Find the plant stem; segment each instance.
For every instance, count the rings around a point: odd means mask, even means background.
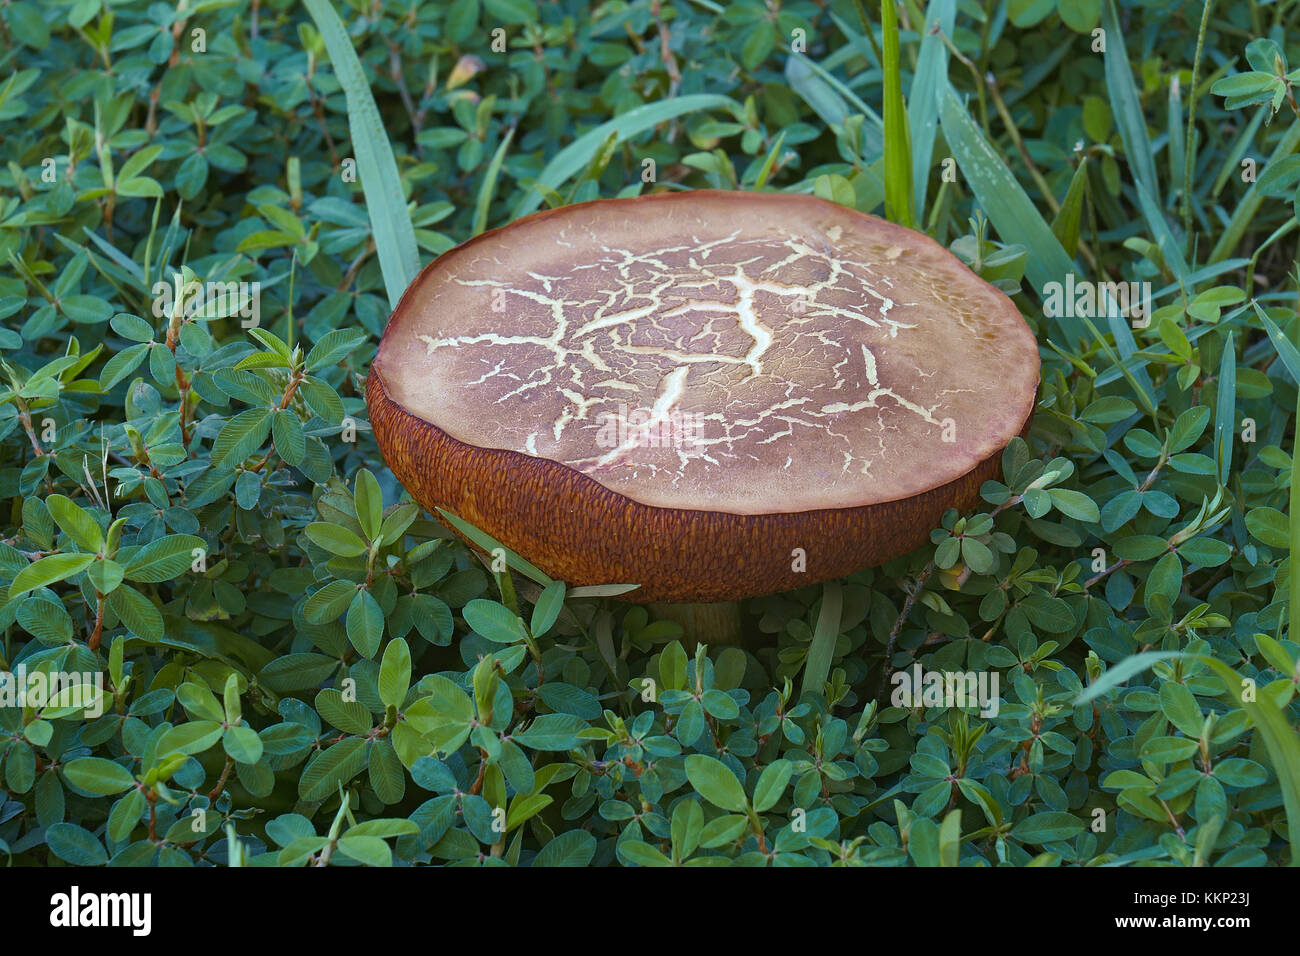
[[[918,598],[928,577],[936,569],[934,563],[930,562],[918,575],[913,587],[909,590],[902,609],[888,637],[881,680],[878,690],[877,698],[883,695],[893,670],[892,661],[895,646],[902,627],[912,607]]]
[[[1204,39],[1213,0],[1205,0],[1197,38],[1190,89],[1191,93],[1184,159],[1184,179],[1181,206],[1186,242],[1190,251],[1192,228],[1192,216],[1190,199],[1192,174],[1196,144],[1196,129],[1195,125],[1197,98],[1197,81],[1202,55]]]

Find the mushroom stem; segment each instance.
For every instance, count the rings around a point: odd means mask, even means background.
[[[656,617],[680,624],[683,628],[685,640],[690,643],[703,643],[713,646],[742,646],[743,620],[739,601],[711,603],[652,603],[648,606]]]

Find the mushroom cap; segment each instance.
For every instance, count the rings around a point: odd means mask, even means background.
[[[1027,433],[1041,370],[1037,342],[1013,303],[927,235],[806,195],[703,190],[590,202],[544,211],[471,239],[438,257],[409,286],[389,322],[366,384],[372,423],[382,455],[403,485],[430,511],[441,506],[477,526],[551,575],[575,585],[639,583],[626,600],[671,602],[732,600],[806,585],[884,562],[920,546],[948,508],[973,508],[982,482],[997,476],[999,453],[1015,435]]]

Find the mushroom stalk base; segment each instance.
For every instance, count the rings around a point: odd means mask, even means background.
[[[743,622],[740,601],[712,603],[651,603],[649,607],[655,617],[680,624],[684,632],[684,642],[692,645],[702,643],[712,646],[742,646]]]

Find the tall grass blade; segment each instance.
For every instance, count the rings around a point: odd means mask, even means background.
[[[515,130],[512,126],[506,133],[488,166],[477,196],[472,235],[478,236],[486,229],[487,217],[502,163],[512,141]]]
[[[1297,394],[1297,430],[1293,441],[1292,470],[1289,497],[1289,533],[1290,555],[1288,639],[1294,643],[1300,636],[1300,574],[1297,570],[1300,565],[1300,471],[1297,467],[1297,462],[1300,458],[1300,392]]]
[[[1102,25],[1106,32],[1107,39],[1104,57],[1104,72],[1115,121],[1120,133],[1144,217],[1164,256],[1166,264],[1179,280],[1185,280],[1188,270],[1181,248],[1172,235],[1158,202],[1160,193],[1151,141],[1125,47],[1125,43],[1113,0],[1106,0],[1102,13]],[[1182,152],[1181,139],[1178,152]]]
[[[1126,51],[1124,37],[1113,0],[1107,0],[1102,8],[1102,26],[1105,31],[1104,73],[1114,116],[1136,184],[1144,187],[1152,197],[1159,195],[1154,159],[1144,117]]]
[[[1187,158],[1184,131],[1182,100],[1179,81],[1175,75],[1170,81],[1167,101],[1168,123],[1168,149],[1171,202],[1175,190],[1182,191]]]
[[[1136,341],[1128,321],[1122,314],[1107,288],[1103,295],[1107,322],[1120,356],[1119,372],[1135,385],[1140,396],[1146,397],[1155,394],[1155,388],[1144,364],[1137,364],[1135,368],[1130,369],[1128,363],[1138,350]],[[1105,376],[1097,380],[1098,386]],[[1155,413],[1151,409],[1150,414],[1155,418]],[[1149,408],[1154,409],[1153,403]]]
[[[1246,231],[1250,228],[1265,197],[1256,181],[1249,188],[1237,206],[1209,256],[1207,262],[1214,263],[1226,258],[1236,249]],[[1279,162],[1300,148],[1300,121],[1290,125],[1265,164],[1264,168]]]
[[[1090,703],[1110,690],[1122,684],[1131,677],[1146,670],[1159,660],[1178,658],[1184,656],[1184,652],[1168,650],[1148,651],[1131,656],[1108,668],[1073,701],[1075,707]]]
[[[835,644],[838,639],[842,617],[842,587],[840,582],[833,580],[825,583],[820,610],[805,664],[803,680],[801,686],[801,695],[820,693],[829,675]]]
[[[956,0],[931,0],[926,10],[924,30],[908,99],[908,110],[912,149],[912,168],[914,209],[917,216],[924,216],[933,151],[938,131],[938,111],[936,91],[948,74],[949,54],[941,36],[930,31],[937,24],[941,32],[951,38],[955,27]]]
[[[900,44],[896,9],[893,0],[885,0],[882,5],[883,57],[883,103],[884,123],[885,195],[886,215],[891,220],[909,228],[916,228],[913,206],[911,146],[906,109],[902,91]]]
[[[832,127],[841,125],[852,113],[845,98],[813,70],[813,61],[793,53],[787,60],[785,70],[786,81],[794,92],[800,96],[825,124]]]
[[[1300,385],[1300,351],[1290,342],[1282,331],[1257,302],[1252,300],[1252,304],[1276,351],[1280,360],[1294,382]],[[1300,637],[1300,630],[1296,634]]]
[[[755,191],[762,191],[765,187],[774,167],[783,145],[786,133],[783,129],[778,135],[757,174],[752,187]]]
[[[419,271],[419,256],[412,224],[393,152],[363,69],[342,21],[329,0],[303,0],[319,31],[337,78],[346,95],[351,139],[390,307],[395,308],[401,296]]]
[[[491,555],[498,551],[503,555],[508,566],[544,587],[552,584],[552,579],[534,565],[503,545],[493,537],[446,509],[438,508],[437,511],[444,521],[485,553]]]
[[[1087,157],[1083,156],[1075,171],[1065,197],[1051,227],[1053,233],[1061,244],[1066,254],[1072,257],[1077,253],[1083,204],[1086,195],[1087,177]]]
[[[787,62],[786,76],[791,85],[829,125],[838,125],[855,111],[866,116],[873,123],[863,131],[865,137],[872,128],[883,128],[883,118],[836,77],[821,65],[801,53],[792,53]],[[823,108],[834,105],[827,96],[827,91],[834,94],[840,111],[838,119],[833,120],[821,112]],[[818,90],[815,100],[808,97],[805,91]],[[813,81],[819,81],[819,86]]]
[[[1235,258],[1204,266],[1188,274],[1183,284],[1173,283],[1156,290],[1151,296],[1152,302],[1158,302],[1167,297],[1182,292],[1184,287],[1191,288],[1211,278],[1248,266],[1251,260],[1247,258]]]
[[[1239,174],[1241,170],[1240,162],[1249,147],[1254,143],[1256,135],[1265,118],[1270,112],[1269,107],[1262,107],[1256,110],[1249,123],[1242,127],[1227,152],[1209,195],[1216,200],[1229,180]]]
[[[962,173],[991,222],[1005,242],[1022,245],[1028,252],[1026,273],[1040,298],[1046,295],[1045,288],[1051,282],[1065,282],[1065,275],[1074,270],[1074,264],[1024,190],[972,120],[946,79],[940,86],[937,94],[939,115],[944,136]],[[1078,326],[1068,327],[1059,318],[1052,318],[1061,334],[1058,340],[1072,346],[1079,344],[1084,336]]]
[[[1236,393],[1236,359],[1234,333],[1230,331],[1225,342],[1219,373],[1215,420],[1215,458],[1217,463],[1219,483],[1226,485],[1231,464],[1235,431]]]
[[[1106,341],[1091,320],[1084,318],[1083,322],[1092,334],[1094,339],[1131,387],[1143,411],[1155,420],[1157,411],[1152,395],[1151,383],[1145,369],[1131,370],[1125,362],[1125,357],[1117,353]],[[1118,310],[1114,309],[1108,317],[1112,319],[1112,330],[1118,325],[1127,335],[1127,348],[1133,348],[1133,341],[1131,333],[1123,323],[1123,318],[1118,316]],[[1116,334],[1117,342],[1124,341],[1120,334]],[[1118,318],[1118,324],[1113,318]]]
[[[1173,235],[1155,198],[1155,194],[1139,182],[1136,187],[1140,207],[1156,242],[1162,253],[1166,265],[1180,284],[1186,286],[1189,269],[1183,256],[1180,246]]]

